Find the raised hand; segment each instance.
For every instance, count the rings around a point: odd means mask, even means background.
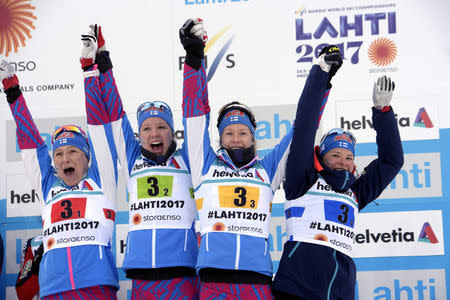
[[[0,64],[0,80],[3,84],[4,89],[5,91],[11,88],[19,85],[19,82],[17,77],[15,74],[15,67],[11,64],[9,64],[6,60],[2,60]],[[17,97],[13,97],[11,99],[7,95],[7,99],[10,103],[14,102]],[[18,91],[19,95],[20,93],[20,88]],[[15,99],[11,100],[13,98]]]
[[[97,40],[98,48],[97,52],[106,51],[105,41],[102,33],[101,26],[100,26],[97,24],[92,24],[89,26],[90,28],[94,34]]]
[[[2,61],[0,64],[0,81],[2,81],[7,78],[11,78],[13,77],[15,73],[15,69],[13,65],[9,64],[6,60],[2,60]]]
[[[190,44],[194,43],[199,44],[199,40],[201,41],[203,46],[207,43],[208,38],[205,28],[204,30],[203,20],[199,18],[189,19],[183,24],[184,25],[180,28],[179,33],[181,42],[186,50],[187,51],[189,50],[185,48],[187,47],[189,48]]]
[[[319,59],[318,63],[322,70],[329,73],[330,79],[336,74],[337,70],[341,67],[343,63],[342,56],[338,47],[334,45],[329,45],[331,46],[324,47],[319,54],[318,60]]]
[[[82,48],[80,61],[83,69],[89,68],[89,67],[93,65],[98,47],[98,44],[96,34],[92,28],[85,34],[81,35],[81,41],[83,42],[83,46]]]
[[[373,94],[373,101],[374,105],[376,108],[380,108],[389,107],[395,87],[395,83],[391,80],[391,78],[385,75],[383,76],[378,78],[378,80],[374,83]]]

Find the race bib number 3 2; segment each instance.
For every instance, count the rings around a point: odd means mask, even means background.
[[[157,197],[172,197],[173,176],[155,175],[157,176],[150,176],[139,178],[137,179],[137,183],[138,199],[141,199]]]
[[[220,206],[224,208],[238,208],[257,209],[258,205],[259,197],[259,188],[254,187],[234,186],[219,186],[219,196]]]

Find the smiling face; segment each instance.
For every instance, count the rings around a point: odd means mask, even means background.
[[[354,163],[354,155],[350,150],[342,148],[335,148],[330,150],[323,156],[323,160],[326,166],[331,169],[336,170],[346,170],[350,172],[353,172],[355,166]]]
[[[169,125],[162,118],[156,117],[151,117],[143,121],[140,128],[139,135],[142,147],[146,150],[149,151],[155,155],[160,156],[165,155],[171,144],[173,140],[173,134],[171,129]]]
[[[223,131],[221,137],[221,146],[226,149],[230,150],[248,148],[252,145],[253,141],[253,136],[250,130],[246,125],[240,124],[233,124],[227,126]]]
[[[88,159],[83,151],[74,146],[68,145],[57,148],[54,152],[53,157],[54,163],[58,176],[63,180],[65,184],[72,187],[78,185],[82,178],[87,173],[88,167]]]

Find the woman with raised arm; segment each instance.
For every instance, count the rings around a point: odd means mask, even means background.
[[[286,178],[284,188],[286,196],[285,211],[288,240],[285,244],[282,256],[273,286],[276,299],[355,300],[356,269],[352,258],[356,221],[359,211],[378,197],[397,174],[403,165],[403,152],[397,123],[390,103],[395,85],[389,77],[383,76],[374,84],[372,114],[373,126],[377,133],[378,157],[366,167],[359,178],[354,177],[355,167],[354,163],[356,140],[352,134],[340,128],[333,129],[323,136],[319,145],[313,151],[293,142],[287,162]],[[294,130],[295,135],[303,136],[303,132]],[[305,164],[310,167],[304,172]]]
[[[220,109],[217,125],[220,136],[220,149],[216,152],[212,149],[208,132],[210,111],[203,54],[204,45],[207,39],[202,19],[189,19],[180,30],[180,39],[186,51],[184,70],[183,109],[185,136],[201,231],[201,245],[196,267],[200,278],[200,299],[232,298],[237,299],[271,299],[272,265],[269,250],[269,225],[273,195],[284,178],[285,166],[293,131],[288,132],[274,149],[261,159],[256,155],[254,134],[256,127],[256,122],[250,108],[239,102],[231,102]],[[309,102],[321,104],[327,99],[327,84],[342,63],[337,47],[329,53],[321,53],[321,66],[314,65],[307,80],[299,102],[298,115],[299,111],[304,114]],[[303,129],[314,135],[316,127],[312,125]],[[336,61],[324,61],[326,54],[335,57]],[[329,71],[333,65],[333,72]]]
[[[114,135],[114,140],[122,170],[126,179],[129,198],[129,230],[126,242],[126,250],[123,265],[127,277],[132,279],[132,292],[131,299],[161,299],[165,297],[172,299],[198,299],[198,281],[195,271],[198,249],[198,244],[194,224],[196,212],[190,175],[184,145],[177,149],[174,137],[174,127],[172,111],[166,103],[161,101],[151,101],[142,103],[137,110],[139,141],[135,136],[123,107],[113,74],[111,62],[100,27],[94,25],[88,34],[81,37],[91,50],[82,61],[85,74],[93,74],[99,78],[104,109],[107,112]]]
[[[43,234],[44,254],[40,265],[39,276],[40,295],[42,299],[87,299],[91,298],[102,299],[116,299],[116,292],[119,287],[115,262],[111,249],[111,241],[114,230],[114,223],[116,207],[116,155],[114,151],[110,151],[106,141],[112,139],[112,132],[103,122],[106,115],[105,111],[92,112],[87,105],[86,110],[90,140],[80,127],[73,125],[60,126],[53,134],[51,142],[52,148],[50,157],[48,147],[39,134],[23,97],[13,66],[4,61],[0,64],[0,80],[3,84],[11,110],[17,126],[17,141],[22,153],[26,173],[44,203],[43,214]],[[93,77],[85,78],[85,88],[89,92],[91,102],[101,101],[99,84]]]

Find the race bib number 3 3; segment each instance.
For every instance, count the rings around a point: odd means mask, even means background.
[[[172,197],[173,176],[155,175],[157,176],[150,176],[139,178],[137,180],[137,193],[138,199],[141,199],[157,197]]]
[[[73,219],[84,218],[86,209],[86,198],[65,198],[53,204],[51,210],[51,223],[59,222],[64,220]]]
[[[219,196],[220,206],[224,208],[238,208],[257,209],[258,205],[259,197],[259,188],[254,187],[234,186],[219,186]]]

